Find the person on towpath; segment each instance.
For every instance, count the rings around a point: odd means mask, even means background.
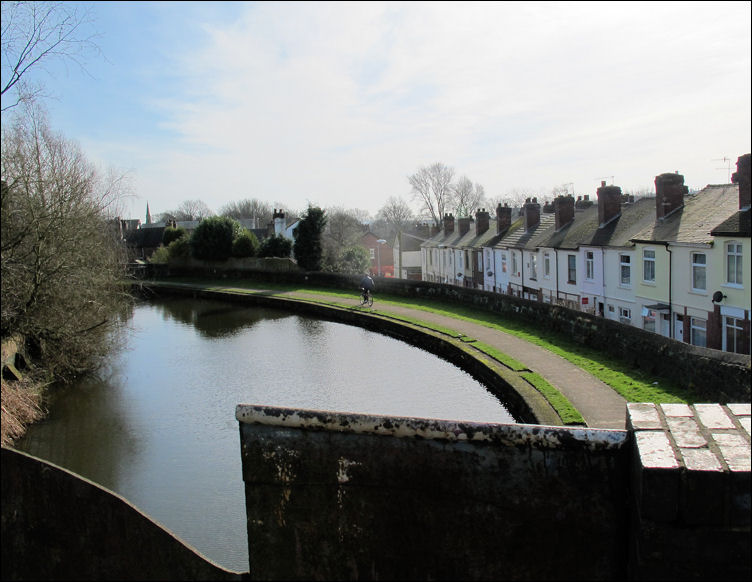
[[[362,296],[364,301],[366,301],[371,293],[375,290],[375,285],[374,281],[370,275],[366,273],[362,279],[360,283],[360,287],[362,291]]]

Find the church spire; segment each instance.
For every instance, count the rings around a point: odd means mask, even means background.
[[[146,223],[147,225],[151,224],[152,220],[151,221],[151,216],[148,202],[147,201],[146,210]]]

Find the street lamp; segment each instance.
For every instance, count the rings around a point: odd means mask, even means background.
[[[388,242],[384,239],[379,239],[376,241],[378,244],[377,248],[378,254],[378,276],[381,277],[382,273],[381,274],[380,253],[380,246],[385,243]]]

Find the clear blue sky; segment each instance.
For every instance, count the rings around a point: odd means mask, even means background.
[[[251,197],[301,210],[309,204],[364,209],[374,214],[391,195],[411,200],[407,175],[438,160],[483,186],[489,198],[524,189],[544,199],[555,186],[572,183],[575,194],[594,194],[601,178],[627,189],[652,188],[656,174],[678,170],[693,189],[728,180],[723,156],[732,160],[750,151],[751,69],[750,2],[507,3],[403,3],[75,2],[89,11],[102,55],[89,54],[83,71],[73,63],[55,62],[34,75],[54,97],[46,101],[52,126],[80,144],[92,161],[130,173],[134,195],[124,214],[143,220],[147,200],[153,213],[174,209],[184,200],[201,199],[216,211],[230,201]]]

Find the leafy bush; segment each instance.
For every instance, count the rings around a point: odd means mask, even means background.
[[[257,255],[259,247],[259,243],[256,235],[247,229],[243,229],[239,235],[234,240],[232,246],[232,254],[236,257],[252,257]]]
[[[162,243],[165,247],[169,246],[171,242],[179,239],[179,238],[187,236],[187,231],[182,227],[166,227],[163,233]]]
[[[154,263],[159,263],[164,264],[168,262],[169,258],[169,253],[168,248],[162,245],[155,250],[149,258],[147,262]]]
[[[240,232],[241,226],[236,220],[226,217],[214,216],[202,220],[194,231],[190,239],[190,244],[193,256],[199,259],[210,260],[224,260],[233,255],[233,241]]]
[[[281,235],[277,235],[268,237],[261,242],[258,254],[259,257],[274,257],[289,258],[292,250],[292,241]]]
[[[171,242],[167,247],[169,259],[184,258],[189,258],[191,255],[191,248],[188,236],[183,236]]]
[[[336,265],[337,272],[347,274],[361,274],[369,270],[370,264],[370,256],[368,250],[364,247],[360,245],[353,245],[343,249],[338,258]]]

